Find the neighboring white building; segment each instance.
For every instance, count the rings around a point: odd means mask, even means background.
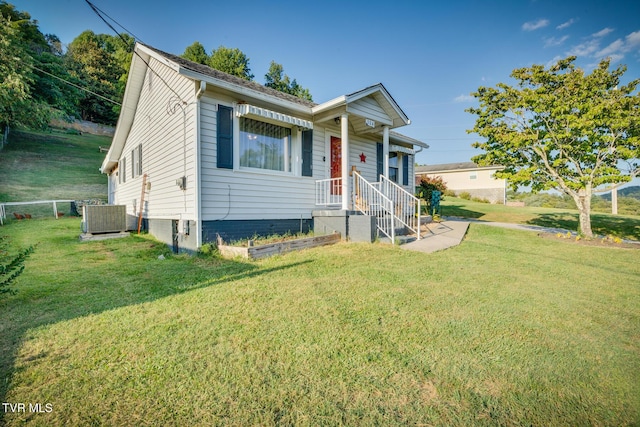
[[[108,177],[109,203],[125,205],[132,224],[140,212],[150,233],[178,250],[195,250],[220,235],[226,240],[269,234],[313,229],[313,211],[321,208],[350,212],[354,207],[352,195],[361,199],[363,193],[352,191],[352,173],[355,168],[366,181],[377,182],[382,175],[413,194],[415,147],[428,148],[426,144],[392,131],[411,122],[381,83],[320,104],[313,103],[230,75],[139,43],[135,48],[120,115],[112,143],[101,168]],[[142,184],[145,174],[148,184],[143,188]]]
[[[472,162],[465,162],[461,163],[455,163],[419,166],[415,166],[416,182],[419,182],[419,177],[424,176],[435,177],[440,176],[446,184],[448,189],[458,194],[465,192],[469,193],[472,197],[476,197],[489,200],[492,203],[504,204],[506,200],[506,179],[501,179],[493,177],[495,172],[505,168],[502,166],[479,166]]]

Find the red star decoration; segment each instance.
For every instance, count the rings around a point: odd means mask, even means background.
[[[363,153],[361,153],[360,156],[360,160],[362,163],[366,163],[366,155]]]

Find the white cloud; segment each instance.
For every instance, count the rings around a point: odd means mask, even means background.
[[[540,20],[527,22],[522,25],[522,29],[525,31],[532,31],[545,27],[549,25],[549,20],[545,19],[538,19]]]
[[[572,24],[576,22],[577,21],[573,18],[572,18],[567,21],[557,26],[556,29],[561,30],[565,29],[572,25]]]
[[[565,35],[565,36],[558,38],[552,37],[548,38],[544,38],[545,43],[544,47],[560,46],[561,45],[568,39],[569,39],[569,35]]]
[[[604,48],[595,52],[594,57],[597,59],[610,58],[612,63],[615,63],[622,60],[626,53],[632,52],[637,50],[640,51],[640,31],[636,31],[629,34],[623,39],[617,39]]]
[[[476,98],[472,97],[474,96],[461,94],[461,95],[458,96],[454,98],[453,102],[455,103],[459,103],[470,102],[474,100]]]
[[[625,42],[630,51],[637,47],[640,48],[640,31],[636,31],[627,35],[625,39]]]
[[[568,53],[569,55],[574,56],[589,56],[591,55],[600,49],[600,41],[596,39],[592,39],[578,45],[572,47]]]
[[[595,53],[595,57],[607,57],[615,54],[625,49],[625,44],[622,39],[618,39],[611,43],[603,49]]]
[[[612,28],[609,28],[607,27],[596,33],[592,34],[592,37],[596,38],[600,38],[605,36],[609,34],[614,31]]]

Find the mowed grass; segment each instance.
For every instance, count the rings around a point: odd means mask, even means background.
[[[1,230],[18,246],[39,242],[17,286],[19,294],[0,301],[1,401],[50,404],[51,413],[5,413],[6,425],[138,425],[546,425],[637,425],[640,421],[640,251],[632,249],[584,247],[538,237],[533,233],[472,224],[464,242],[455,248],[427,255],[380,244],[340,244],[252,262],[169,255],[165,246],[146,237],[82,243],[77,241],[79,221],[72,219],[15,222]]]
[[[9,138],[9,143],[0,153],[0,201],[26,201],[67,199],[78,200],[95,198],[107,199],[107,177],[98,171],[106,153],[99,153],[99,146],[108,147],[112,138],[87,134],[79,135],[70,134],[59,131],[45,132],[28,132],[12,131]],[[33,207],[19,209],[33,210]]]
[[[497,204],[484,203],[447,196],[441,204],[441,211],[443,216],[455,216],[467,218],[474,218],[485,221],[527,224],[577,231],[579,227],[578,211],[561,209],[537,207],[513,207]],[[595,234],[606,236],[610,235],[625,239],[640,240],[640,217],[628,215],[615,215],[591,212],[592,229]]]

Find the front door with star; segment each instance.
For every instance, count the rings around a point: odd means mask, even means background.
[[[330,145],[330,156],[331,178],[342,178],[342,149],[341,138],[331,136]],[[342,184],[336,185],[331,185],[331,195],[342,195]]]

